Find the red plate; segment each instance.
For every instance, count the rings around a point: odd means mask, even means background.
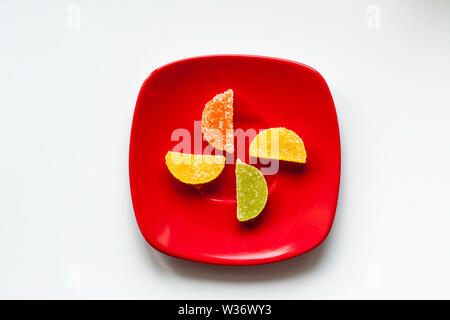
[[[247,265],[273,262],[293,257],[308,251],[319,245],[326,237],[332,225],[338,198],[340,174],[340,142],[337,118],[331,94],[325,80],[317,71],[303,64],[275,58],[235,55],[221,55],[190,58],[168,64],[157,69],[144,81],[137,100],[131,132],[129,167],[131,192],[136,219],[143,236],[153,247],[169,255],[200,262],[230,265]],[[303,139],[308,156],[306,165],[281,164],[277,175],[266,176],[269,187],[269,197],[266,207],[255,221],[248,223],[239,223],[236,216],[234,164],[228,164],[218,178],[198,189],[180,182],[171,175],[166,166],[164,158],[167,151],[172,149],[179,141],[171,141],[172,132],[178,128],[185,128],[194,134],[194,121],[200,121],[204,105],[215,95],[230,88],[234,89],[234,128],[253,128],[257,130],[273,127],[285,127],[294,131]]]

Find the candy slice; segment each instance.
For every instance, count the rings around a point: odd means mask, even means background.
[[[165,157],[166,164],[169,170],[175,178],[185,183],[194,185],[206,183],[215,179],[222,171],[225,165],[225,157],[220,155],[202,155],[186,154],[169,151]]]
[[[244,163],[237,159],[236,166],[236,182],[237,204],[237,217],[239,221],[246,221],[254,218],[258,216],[265,206],[268,196],[268,189],[266,181],[262,173],[256,168],[250,165]]]
[[[202,132],[208,142],[217,149],[224,150],[230,153],[234,152],[233,139],[233,91],[230,89],[222,93],[217,95],[205,105],[202,115]]]
[[[250,157],[255,157],[288,161],[300,163],[305,163],[307,155],[302,139],[294,132],[281,126],[280,128],[271,128],[260,132],[250,144],[249,153]]]

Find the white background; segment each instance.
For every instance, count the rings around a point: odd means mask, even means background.
[[[450,123],[449,82],[450,72],[450,1],[192,1],[0,1],[0,218],[0,298],[266,298],[450,298],[450,209]],[[335,222],[329,237],[318,249],[295,259],[270,265],[253,267],[218,267],[183,261],[163,255],[146,244],[139,231],[133,214],[128,181],[128,144],[133,110],[140,86],[150,72],[161,65],[185,57],[217,53],[258,54],[292,59],[312,66],[324,76],[334,97],[340,125],[342,145],[342,171],[341,190]]]

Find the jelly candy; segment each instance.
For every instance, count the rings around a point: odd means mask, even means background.
[[[249,155],[253,157],[282,160],[301,163],[305,163],[307,155],[302,139],[294,132],[281,126],[280,128],[271,128],[260,132],[250,144]]]
[[[205,138],[211,145],[220,150],[224,150],[230,153],[234,152],[233,139],[233,91],[230,89],[222,93],[217,95],[205,105],[202,115],[202,132]]]
[[[183,182],[189,184],[202,184],[213,180],[219,176],[225,165],[225,157],[220,155],[201,155],[187,154],[169,151],[165,157],[167,167],[174,177]]]
[[[268,189],[266,181],[262,173],[255,167],[244,163],[237,159],[236,166],[236,183],[237,205],[237,217],[239,221],[246,221],[257,217],[264,208],[268,197]]]

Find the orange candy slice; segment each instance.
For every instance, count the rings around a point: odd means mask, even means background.
[[[222,93],[217,95],[205,105],[202,115],[202,132],[205,138],[211,145],[220,150],[224,150],[230,153],[234,152],[233,139],[233,91],[230,89]]]
[[[302,139],[294,132],[281,126],[280,128],[271,128],[260,132],[250,144],[249,155],[253,157],[282,160],[300,163],[305,163],[307,155]]]
[[[186,154],[169,151],[165,157],[166,164],[169,170],[175,178],[185,183],[194,185],[206,183],[217,178],[222,171],[225,165],[225,157],[220,155],[202,155]]]

